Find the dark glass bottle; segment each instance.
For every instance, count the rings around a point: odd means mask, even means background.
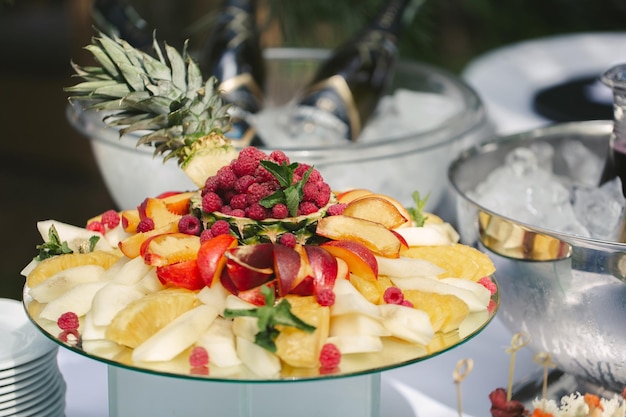
[[[231,109],[231,115],[232,129],[226,133],[236,146],[242,147],[251,144],[260,145],[260,140],[256,133],[247,120],[249,114],[257,113],[263,107],[265,70],[256,22],[256,0],[225,0],[219,11],[211,33],[200,58],[201,69],[206,76],[215,76],[219,82],[219,88],[225,101],[233,105]]]
[[[622,190],[625,197],[626,195],[626,65],[619,65],[610,69],[604,73],[601,79],[603,83],[610,87],[613,91],[614,123],[613,130],[610,136],[609,143],[609,149],[604,168],[600,181],[600,185],[619,177],[622,183]]]
[[[148,24],[137,12],[129,2],[128,0],[94,0],[92,7],[92,17],[96,26],[103,32],[110,36],[115,35],[123,39],[136,48],[144,50],[150,50],[153,42],[153,30]]]
[[[337,48],[318,70],[311,82],[298,96],[291,116],[289,128],[293,137],[302,138],[324,144],[348,140],[355,141],[359,136],[365,124],[375,109],[381,97],[388,91],[393,75],[398,54],[397,45],[399,36],[403,28],[413,16],[422,0],[388,0],[368,25],[355,36]]]

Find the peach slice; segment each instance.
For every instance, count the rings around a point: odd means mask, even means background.
[[[353,217],[341,215],[336,215],[323,218],[318,221],[316,232],[319,235],[335,240],[349,240],[356,241],[363,244],[373,252],[378,255],[394,258],[398,258],[402,244],[394,233],[379,223]]]
[[[226,260],[225,256],[226,251],[238,245],[237,239],[233,236],[228,234],[223,234],[214,237],[202,243],[197,254],[197,261],[201,276],[209,287],[218,280],[226,264]]]
[[[175,233],[169,233],[152,236],[143,242],[140,248],[140,253],[146,264],[154,266],[162,266],[183,261],[191,260],[195,260],[200,247],[200,238],[197,236],[177,232]]]
[[[388,229],[394,229],[404,224],[409,221],[410,217],[405,217],[399,209],[388,199],[377,196],[366,196],[350,202],[344,210],[343,215],[364,219],[380,223]]]
[[[163,285],[186,289],[194,291],[202,289],[206,285],[204,281],[201,277],[198,268],[195,258],[190,260],[167,264],[156,268],[156,273],[159,280]]]
[[[156,198],[146,198],[138,208],[141,220],[146,217],[153,219],[155,229],[173,222],[178,222],[182,216],[179,214],[175,214],[168,209],[164,200]]]
[[[406,207],[400,202],[394,198],[388,195],[375,193],[367,196],[372,197],[380,198],[386,200],[395,206],[403,217],[407,219],[407,222],[403,223],[400,227],[412,226],[412,219],[411,215]]]
[[[308,246],[304,246],[313,274],[313,291],[315,296],[317,297],[325,291],[332,291],[338,274],[338,264],[336,258],[328,251],[318,246],[306,245]]]
[[[127,210],[123,210],[120,214],[122,226],[125,232],[130,233],[136,233],[138,225],[141,219],[139,213],[138,209],[131,209]]]
[[[177,222],[173,222],[161,227],[162,228],[156,228],[150,231],[136,233],[124,239],[118,243],[118,247],[124,255],[130,258],[134,258],[140,255],[141,247],[144,242],[151,237],[154,236],[165,233],[169,233],[178,232],[178,226]]]
[[[320,247],[327,251],[332,255],[346,263],[349,272],[370,281],[376,281],[378,274],[378,264],[374,254],[364,245],[354,241],[339,240],[323,243]],[[337,274],[340,275],[342,265],[338,264]]]
[[[273,264],[278,283],[278,296],[283,297],[289,293],[301,280],[298,276],[300,271],[302,258],[298,252],[292,248],[281,244],[275,244],[273,252]]]
[[[189,192],[174,192],[161,198],[168,210],[173,213],[179,215],[184,215],[189,213],[189,206],[191,197],[196,193],[191,191]]]
[[[352,189],[336,193],[338,203],[347,204],[352,201],[367,195],[375,194],[371,191],[366,189],[358,188],[354,188],[356,189]]]

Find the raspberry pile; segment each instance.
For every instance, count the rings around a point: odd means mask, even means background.
[[[206,212],[218,212],[237,217],[246,217],[254,220],[275,219],[283,219],[291,216],[287,207],[284,203],[277,203],[270,207],[265,207],[259,202],[264,198],[273,194],[282,187],[276,177],[261,165],[260,161],[265,160],[281,165],[290,163],[289,158],[281,151],[272,151],[268,156],[265,152],[253,147],[248,147],[241,150],[237,158],[228,165],[221,168],[216,175],[207,178],[202,191],[202,209]],[[299,163],[293,172],[293,184],[300,182],[307,171],[311,169],[311,173],[302,188],[302,198],[298,206],[297,215],[305,215],[317,212],[321,208],[327,205],[331,196],[331,188],[323,179],[319,171],[306,164]]]

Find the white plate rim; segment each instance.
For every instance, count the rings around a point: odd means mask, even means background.
[[[65,400],[66,385],[63,378],[58,378],[54,381],[53,392],[48,391],[49,395],[39,401],[35,401],[30,404],[26,403],[0,410],[0,417],[22,417],[38,415],[43,411],[47,409],[52,408],[59,402],[64,402]]]

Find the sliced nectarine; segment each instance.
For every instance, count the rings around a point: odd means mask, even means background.
[[[206,285],[210,287],[219,278],[226,263],[225,252],[229,249],[238,245],[238,241],[234,236],[227,234],[223,234],[214,237],[202,243],[197,254],[197,261],[201,276],[205,281]]]
[[[127,209],[129,210],[124,210],[120,213],[122,228],[128,233],[134,233],[137,231],[137,227],[141,219],[139,213],[138,209]]]
[[[155,229],[170,223],[179,221],[182,216],[179,214],[175,214],[168,209],[163,199],[153,198],[148,198],[139,206],[138,210],[141,218],[147,217],[153,220]]]
[[[379,194],[375,193],[368,196],[369,197],[375,197],[387,200],[389,202],[395,206],[403,217],[409,220],[398,227],[412,226],[411,216],[408,210],[401,202],[394,198],[388,195],[384,194]]]
[[[381,224],[367,220],[357,218],[343,215],[336,215],[323,218],[319,220],[316,229],[316,234],[335,240],[349,240],[356,241],[363,244],[373,252],[378,255],[394,258],[398,257],[401,247],[401,242],[395,234]]]
[[[380,223],[388,229],[394,229],[409,221],[409,217],[405,217],[395,205],[387,199],[377,196],[365,196],[350,202],[344,210],[343,215],[355,217]]]
[[[176,232],[157,235],[150,237],[143,242],[140,248],[140,253],[146,264],[154,266],[162,266],[183,261],[191,260],[195,260],[200,247],[200,238],[197,236]]]
[[[350,273],[354,274],[371,281],[376,281],[378,274],[378,264],[375,255],[364,245],[354,241],[340,240],[330,241],[319,246],[334,256],[345,262]],[[343,264],[338,264],[337,275],[341,274]],[[345,271],[343,275],[345,278]]]
[[[274,245],[273,255],[274,269],[278,283],[278,294],[281,298],[286,295],[297,285],[298,275],[301,265],[301,256],[297,251],[290,247],[279,244]]]
[[[356,189],[352,189],[336,193],[338,203],[347,204],[352,201],[367,195],[375,194],[371,191],[366,189],[358,188],[354,188]]]
[[[328,251],[318,246],[306,245],[304,247],[312,270],[314,286],[313,285],[314,294],[317,298],[323,291],[329,290],[332,291],[337,278],[338,268],[336,257],[334,256]]]
[[[259,286],[273,278],[273,244],[269,243],[239,246],[232,248],[225,252],[226,262],[226,270],[230,279],[238,291],[245,291]]]
[[[165,233],[178,232],[178,226],[177,222],[168,224],[160,228],[156,228],[150,231],[136,233],[124,239],[118,243],[118,247],[124,255],[130,258],[134,258],[140,255],[142,243],[153,236]]]
[[[183,288],[194,291],[202,288],[205,286],[205,282],[200,276],[199,270],[195,259],[158,266],[156,269],[156,274],[159,280],[163,285]]]
[[[191,191],[189,192],[176,192],[161,198],[168,210],[173,213],[180,215],[184,215],[189,213],[189,206],[191,197],[196,193]]]

